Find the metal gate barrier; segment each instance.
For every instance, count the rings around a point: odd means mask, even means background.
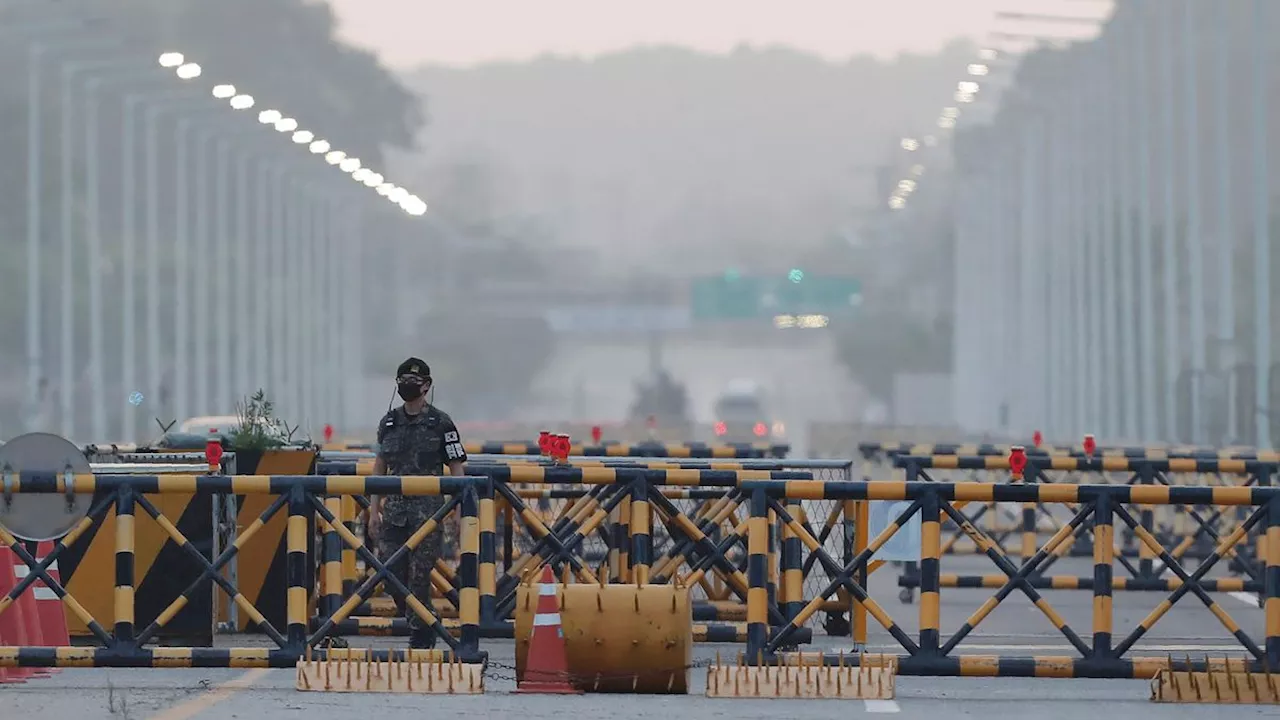
[[[492,603],[493,560],[481,546],[481,503],[492,502],[492,484],[487,477],[370,477],[169,475],[165,476],[32,473],[6,474],[6,494],[91,494],[98,498],[79,523],[57,542],[44,559],[38,561],[13,534],[0,527],[0,539],[30,570],[0,601],[1,614],[39,579],[88,627],[96,647],[0,647],[0,665],[28,667],[293,667],[302,656],[323,644],[340,622],[382,582],[393,593],[405,596],[408,606],[444,640],[447,650],[407,651],[411,657],[439,662],[482,662],[486,654],[479,649],[481,607]],[[457,508],[461,518],[461,559],[458,572],[460,622],[456,639],[434,611],[419,602],[387,568],[438,528],[438,517],[429,520],[383,562],[341,524],[325,504],[326,495],[357,494],[444,496],[447,512]],[[207,558],[148,497],[170,493],[197,493],[273,496],[270,506],[214,559]],[[270,648],[157,647],[148,643],[208,582],[212,582],[275,644]],[[139,509],[165,532],[202,573],[141,631],[135,626],[134,557],[136,518]],[[287,623],[283,630],[276,628],[221,571],[267,522],[279,512],[287,512]],[[116,514],[114,611],[110,631],[48,573],[57,558],[98,527],[113,508]],[[374,570],[343,605],[334,609],[312,633],[307,628],[314,576],[312,517],[325,532],[332,530]],[[376,657],[405,656],[403,651],[381,651]]]

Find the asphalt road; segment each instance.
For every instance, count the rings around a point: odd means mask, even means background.
[[[484,696],[409,696],[308,693],[295,691],[292,670],[104,670],[72,669],[19,685],[0,685],[0,718],[73,718],[77,720],[185,720],[189,718],[283,718],[350,717],[377,712],[379,719],[421,718],[426,713],[472,713],[529,720],[575,717],[630,719],[666,714],[692,720],[805,717],[814,718],[893,714],[906,718],[1031,717],[1041,720],[1093,719],[1103,712],[1127,718],[1217,718],[1225,708],[1208,705],[1156,705],[1150,702],[1150,681],[1063,680],[902,677],[895,701],[773,700],[714,700],[703,697],[705,675],[695,669],[689,696],[532,696],[511,694],[513,682],[493,676]],[[956,652],[1013,656],[1072,654],[1068,644],[1021,594],[1010,597],[964,641]],[[1241,651],[1223,627],[1193,596],[1180,601],[1137,646],[1136,654],[1238,655]],[[1083,591],[1045,591],[1045,597],[1083,638],[1091,628],[1091,593]],[[943,589],[942,620],[945,638],[995,590]],[[1124,635],[1166,596],[1162,592],[1118,594],[1115,601],[1115,635]],[[873,596],[911,634],[917,626],[919,604],[901,604],[894,581],[887,574],[872,581]],[[1258,642],[1263,635],[1263,612],[1241,597],[1223,594],[1214,598]],[[943,572],[974,574],[994,571],[982,557],[946,557]],[[495,663],[512,664],[512,641],[489,641],[485,644]],[[1233,707],[1232,718],[1275,717],[1276,707]],[[1088,559],[1062,561],[1055,569],[1060,574],[1089,574]],[[872,650],[895,650],[888,634],[874,627],[868,639]],[[819,632],[811,649],[849,648],[849,639],[829,638]],[[696,652],[701,659],[734,652],[734,646],[701,645]],[[230,644],[250,644],[239,638]]]

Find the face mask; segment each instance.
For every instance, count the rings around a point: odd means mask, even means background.
[[[398,383],[397,391],[400,397],[407,402],[415,400],[421,397],[423,393],[424,383],[417,381],[403,381]]]

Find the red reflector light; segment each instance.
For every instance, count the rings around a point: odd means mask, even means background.
[[[767,426],[763,423],[756,423],[753,429],[755,436],[764,436],[768,431]]]
[[[714,431],[717,436],[722,436],[726,434],[727,430],[726,426],[724,422],[716,422],[714,426]]]

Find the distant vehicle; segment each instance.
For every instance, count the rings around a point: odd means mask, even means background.
[[[239,416],[204,416],[190,418],[184,421],[176,431],[181,434],[187,434],[207,436],[214,432],[224,436],[233,433],[239,422]]]
[[[174,450],[202,450],[209,439],[213,438],[225,443],[229,442],[239,425],[239,417],[231,414],[226,416],[202,416],[190,418],[184,421],[176,428],[167,432],[159,442],[158,447]],[[276,433],[281,441],[288,442],[289,438],[284,437],[283,433]]]
[[[767,442],[786,431],[782,424],[771,419],[766,409],[762,391],[756,384],[744,381],[733,381],[716,401],[713,408],[713,429],[718,441],[728,443],[744,443]]]

